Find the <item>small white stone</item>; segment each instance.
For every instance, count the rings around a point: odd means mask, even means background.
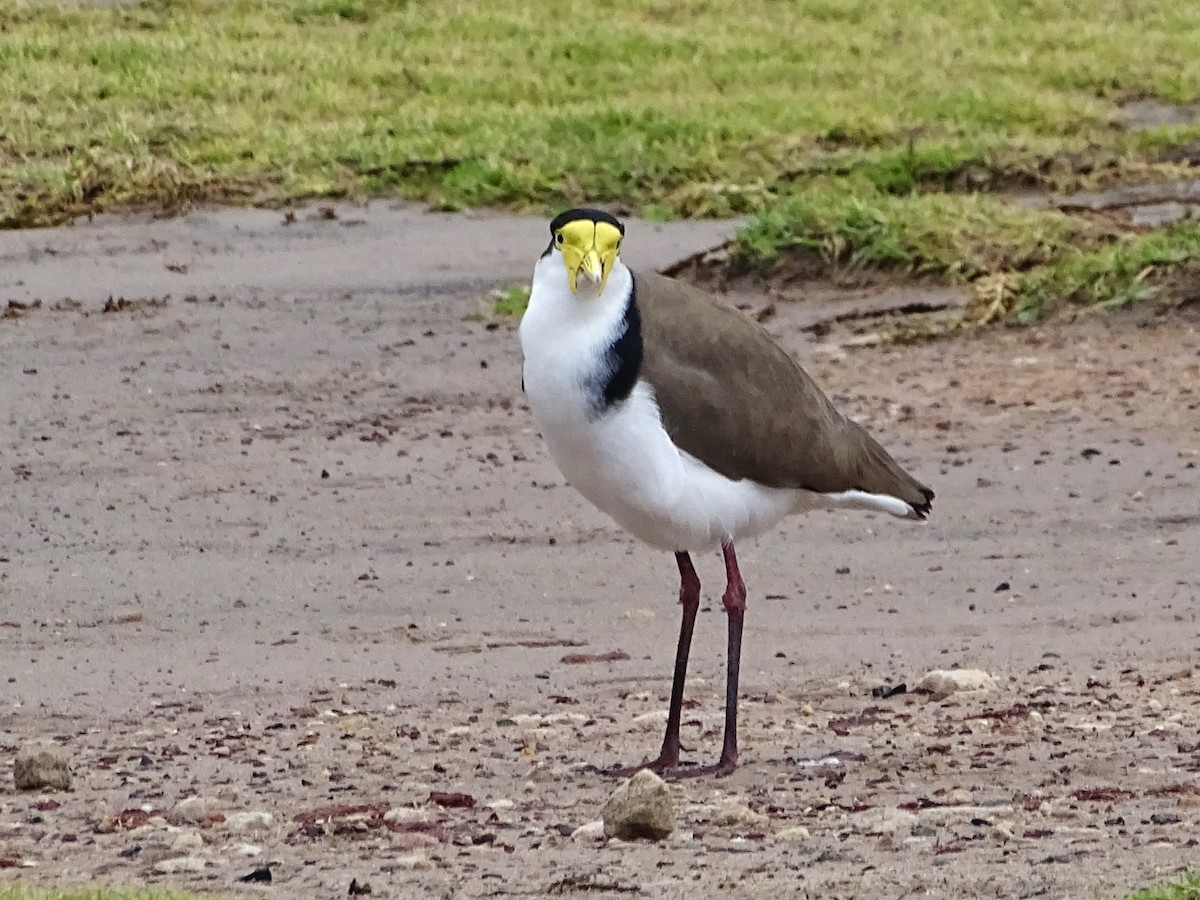
[[[515,801],[505,798],[495,799],[484,804],[484,807],[498,812],[511,810],[516,806]]]
[[[542,726],[544,719],[543,715],[538,714],[519,714],[508,717],[517,727],[524,729],[532,728]]]
[[[803,826],[795,826],[781,830],[775,834],[775,839],[779,841],[798,843],[808,841],[811,837],[809,830]]]
[[[170,847],[172,851],[186,855],[190,855],[202,849],[204,842],[200,832],[194,829],[180,829],[174,835]]]
[[[622,613],[621,618],[634,621],[641,621],[654,618],[656,614],[653,610],[645,608],[632,608]]]
[[[991,830],[993,838],[1000,842],[1006,842],[1013,839],[1015,835],[1011,824],[1001,822],[994,824]]]
[[[735,802],[724,805],[712,816],[711,823],[716,826],[745,826],[753,828],[764,828],[770,825],[769,817],[750,809],[747,805]]]
[[[225,829],[233,834],[241,834],[264,831],[274,827],[274,818],[271,813],[264,811],[247,811],[227,814],[224,824]]]
[[[178,874],[203,872],[208,866],[210,861],[205,858],[196,856],[181,856],[162,860],[156,863],[153,868],[156,873],[163,874]]]
[[[407,806],[398,806],[390,809],[384,814],[384,821],[390,823],[432,822],[430,812],[426,809]]]
[[[522,733],[522,739],[523,747],[528,750],[537,750],[539,747],[544,748],[557,734],[554,728],[546,727],[530,728]]]
[[[949,793],[947,797],[948,802],[958,805],[967,805],[973,803],[973,796],[971,792],[962,788],[956,788]]]
[[[669,836],[675,827],[674,801],[669,787],[659,776],[648,770],[641,770],[618,787],[603,808],[604,834],[609,837],[617,837],[625,840],[643,838],[662,840]]]
[[[565,772],[564,768],[548,761],[543,761],[535,764],[531,769],[527,777],[530,783],[542,783],[560,780],[564,776]]]
[[[571,833],[570,838],[573,841],[579,841],[598,840],[604,837],[604,820],[596,820],[580,826]]]
[[[183,823],[201,823],[207,821],[220,807],[220,803],[215,798],[200,796],[192,796],[179,801],[167,815],[169,821],[176,824]]]
[[[388,864],[397,869],[410,870],[426,870],[432,868],[432,864],[428,857],[422,853],[412,853],[393,857]]]
[[[658,730],[664,726],[667,720],[669,714],[667,710],[660,710],[641,714],[635,717],[631,722],[635,727],[645,731]]]
[[[903,837],[911,835],[912,829],[918,822],[918,817],[912,813],[893,807],[880,807],[852,815],[851,820],[856,831],[867,834],[897,834]]]
[[[262,852],[262,848],[257,845],[246,843],[239,843],[230,848],[233,855],[246,858],[254,858],[260,856]]]
[[[942,694],[962,692],[994,690],[997,686],[994,678],[985,671],[970,669],[957,669],[953,670],[934,670],[924,675],[916,684],[915,691]]]

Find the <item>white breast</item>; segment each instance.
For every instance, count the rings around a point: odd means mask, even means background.
[[[639,381],[628,398],[596,416],[589,386],[606,364],[605,353],[622,326],[625,303],[632,283],[628,270],[618,261],[601,296],[581,285],[578,294],[570,294],[562,262],[553,253],[537,264],[530,304],[520,327],[526,397],[553,459],[572,486],[636,537],[665,550],[703,550],[726,540],[762,532],[815,498],[807,492],[771,489],[747,480],[730,481],[674,445],[663,427],[651,385]]]

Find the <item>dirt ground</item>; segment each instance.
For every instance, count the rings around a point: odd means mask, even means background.
[[[870,425],[939,496],[924,526],[856,513],[814,514],[739,550],[750,593],[743,673],[742,767],[732,778],[677,782],[678,829],[664,844],[608,842],[572,831],[596,819],[614,784],[595,771],[658,751],[677,626],[675,567],[670,557],[636,544],[566,487],[543,451],[521,396],[515,328],[478,321],[484,285],[524,278],[545,241],[541,219],[437,216],[380,205],[320,212],[206,212],[171,221],[107,218],[68,229],[0,234],[0,344],[0,748],[8,759],[29,740],[51,740],[73,761],[73,792],[17,793],[6,770],[0,783],[0,878],[36,883],[172,884],[205,891],[336,898],[368,882],[375,897],[540,896],[592,892],[658,897],[1115,897],[1200,863],[1200,623],[1200,322],[1195,315],[1118,317],[906,347],[863,347],[857,324],[811,329],[851,303],[883,308],[920,288],[812,289],[810,303],[779,302],[767,325],[845,408]],[[697,560],[707,599],[698,627],[683,736],[690,761],[711,762],[719,751],[724,638],[719,556]],[[627,254],[656,267],[720,241],[731,226],[630,224]],[[999,687],[976,694],[871,696],[873,687],[956,666],[987,669]],[[271,885],[236,880],[266,864]]]

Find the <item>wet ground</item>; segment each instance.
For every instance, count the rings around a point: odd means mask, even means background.
[[[534,896],[597,889],[658,897],[717,896],[753,888],[772,896],[1113,897],[1197,863],[1200,816],[1200,689],[1193,663],[1200,651],[1200,325],[1195,318],[1118,317],[906,347],[865,348],[849,322],[813,329],[849,309],[900,307],[925,288],[811,289],[809,302],[776,301],[766,324],[830,392],[939,493],[925,526],[847,512],[798,519],[739,551],[750,592],[744,671],[743,768],[730,779],[680,782],[678,831],[665,845],[608,844],[570,831],[595,819],[612,786],[591,768],[636,760],[658,749],[677,621],[673,561],[633,542],[571,492],[545,456],[521,397],[514,326],[479,320],[485,287],[522,280],[546,241],[541,219],[438,215],[374,205],[297,212],[201,212],[173,221],[107,218],[77,228],[0,234],[0,298],[16,301],[1,320],[0,499],[0,742],[9,754],[30,739],[52,740],[74,761],[75,791],[51,796],[0,786],[0,877],[42,882],[167,883],[228,892],[263,890],[234,880],[264,863],[290,896],[343,896],[354,878],[380,896]],[[724,632],[717,557],[697,561],[706,588],[683,731],[689,759],[709,763],[719,749]],[[633,224],[626,245],[633,263],[662,266],[726,238],[730,226]],[[987,669],[999,687],[979,695],[872,697],[871,688],[954,665]]]

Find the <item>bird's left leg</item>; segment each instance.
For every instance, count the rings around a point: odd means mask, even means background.
[[[746,588],[740,573],[732,540],[722,544],[727,580],[727,585],[722,600],[728,619],[726,699],[724,734],[722,752],[714,771],[718,775],[728,775],[735,770],[738,759],[737,728],[737,711],[741,648],[746,600]]]
[[[689,769],[679,772],[680,777],[694,778],[708,775],[727,776],[735,770],[738,761],[737,726],[737,713],[740,661],[746,594],[746,589],[739,570],[733,543],[729,540],[721,545],[726,568],[727,584],[722,600],[727,616],[728,636],[727,659],[726,699],[723,746],[719,760],[715,765]]]
[[[681,580],[679,598],[682,609],[682,614],[666,729],[660,754],[656,759],[635,767],[611,769],[608,774],[619,777],[627,777],[644,768],[662,774],[672,771],[679,765],[681,719],[687,668],[695,621],[700,604],[701,585],[688,552],[676,552],[676,558]]]

